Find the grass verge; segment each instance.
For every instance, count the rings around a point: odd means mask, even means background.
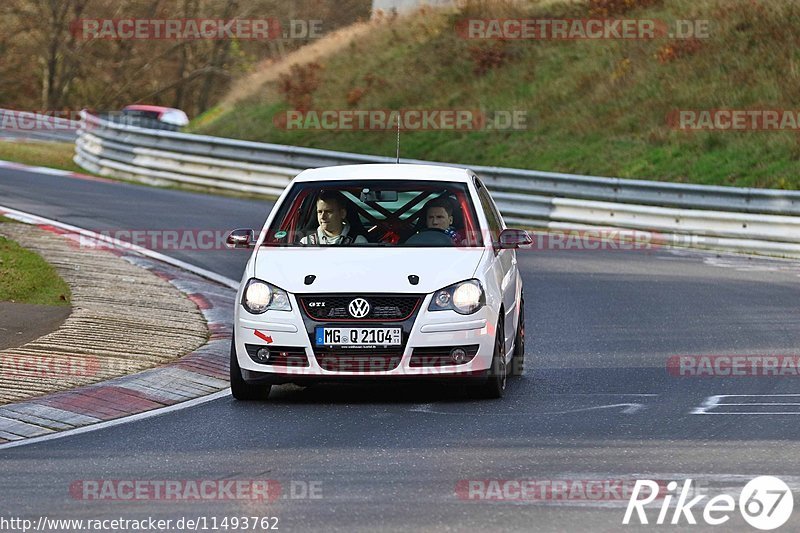
[[[0,160],[6,160],[28,165],[45,167],[86,174],[87,173],[71,160],[75,152],[75,145],[71,143],[51,142],[32,142],[0,142]]]
[[[47,305],[69,305],[71,295],[69,287],[60,277],[54,268],[36,253],[25,249],[15,242],[4,237],[0,236],[0,301]],[[3,222],[2,216],[0,222]]]

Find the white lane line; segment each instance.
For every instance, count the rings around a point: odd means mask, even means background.
[[[414,407],[409,410],[412,412],[416,412],[432,414],[437,414],[437,412],[433,410],[434,404],[428,403],[429,404],[424,404]]]
[[[633,396],[652,397],[656,397],[660,395],[656,393],[553,393],[547,395],[558,396]]]
[[[635,403],[621,403],[617,404],[614,404],[582,408],[567,410],[556,412],[542,413],[549,415],[566,414],[580,412],[603,409],[607,409],[621,407],[627,407],[621,411],[624,414],[634,414],[644,409],[645,408],[643,404]]]
[[[705,412],[703,413],[691,413],[694,414],[725,416],[755,415],[764,415],[775,416],[786,415],[795,416],[800,415],[800,412]]]
[[[444,415],[452,416],[455,415],[463,415],[472,417],[477,416],[489,416],[493,417],[502,416],[551,416],[582,412],[595,410],[625,407],[621,412],[624,414],[634,414],[644,409],[644,404],[634,403],[620,403],[613,404],[581,408],[552,412],[538,412],[534,411],[506,413],[490,413],[460,412],[442,411],[433,409],[434,404],[424,404],[413,407],[408,411],[427,414]]]
[[[97,423],[73,429],[42,436],[30,438],[23,440],[0,444],[0,451],[5,449],[29,445],[76,435],[95,431],[150,418],[199,405],[229,396],[231,392],[229,388],[213,394],[173,405],[104,422]]]
[[[131,250],[144,256],[149,257],[182,269],[218,283],[233,289],[239,289],[239,282],[212,272],[146,248],[88,230],[43,217],[0,205],[0,214],[9,215],[8,217],[22,222],[50,225],[80,235],[111,244],[121,249]]]
[[[783,399],[800,398],[800,394],[742,394],[738,395],[718,395],[707,397],[700,406],[693,409],[689,414],[696,415],[713,415],[730,416],[753,415],[767,415],[772,416],[781,415],[800,416],[800,411],[731,411],[713,410],[729,407],[735,407],[767,406],[771,407],[788,406],[800,406],[800,403],[780,402],[749,402],[739,403],[735,400],[732,400],[736,403],[723,403],[725,399],[742,398],[756,398],[765,400],[771,398]]]
[[[690,414],[699,415],[706,414],[720,403],[720,399],[725,396],[721,396],[717,395],[708,397],[707,397],[701,405],[692,410]]]
[[[714,397],[719,398],[773,398],[784,397],[789,396],[800,397],[800,394],[796,394],[792,393],[793,394],[722,394]]]
[[[238,289],[239,283],[235,281],[212,272],[139,246],[127,243],[64,223],[15,209],[0,205],[0,214],[6,215],[10,218],[29,223],[49,225],[104,241],[136,252],[140,254],[169,264],[234,289]],[[222,391],[169,406],[104,422],[97,423],[40,437],[36,437],[23,440],[0,444],[0,450],[27,445],[84,433],[133,422],[191,407],[231,395],[229,388]]]
[[[760,402],[753,402],[751,403],[730,403],[720,404],[720,406],[790,406],[788,405],[795,406],[800,406],[800,403],[782,403]]]

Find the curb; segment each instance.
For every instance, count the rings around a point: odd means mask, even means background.
[[[106,422],[153,411],[153,415],[160,414],[162,409],[185,403],[195,405],[198,399],[217,397],[228,388],[228,358],[235,293],[231,289],[232,279],[221,283],[207,279],[202,269],[194,269],[197,273],[189,271],[181,265],[166,264],[159,259],[160,254],[131,245],[125,245],[119,252],[125,259],[169,282],[198,306],[208,324],[210,339],[201,347],[179,359],[155,368],[101,382],[18,402],[0,406],[0,449],[16,446],[68,434],[79,428],[87,430],[107,426]],[[0,206],[0,214],[67,237],[69,233],[80,232],[85,235],[93,233],[47,219]]]

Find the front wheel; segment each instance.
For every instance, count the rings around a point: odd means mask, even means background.
[[[230,382],[232,394],[234,398],[241,401],[266,400],[271,392],[271,385],[252,385],[244,381],[238,361],[235,345],[235,339],[232,339],[231,345],[230,362]]]
[[[508,371],[505,353],[504,332],[502,320],[498,325],[491,368],[490,369],[488,378],[480,383],[469,385],[467,389],[467,393],[471,398],[480,399],[497,399],[502,398],[505,393]]]

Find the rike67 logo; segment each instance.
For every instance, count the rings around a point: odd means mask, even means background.
[[[675,480],[667,484],[667,495],[659,499],[659,484],[651,480],[637,480],[627,506],[622,524],[628,525],[637,519],[640,524],[650,524],[649,519],[644,507],[658,499],[660,504],[653,507],[660,508],[654,524],[698,524],[693,512],[701,513],[705,523],[713,526],[725,524],[737,508],[746,522],[751,526],[760,530],[773,530],[786,523],[793,511],[793,495],[786,483],[776,477],[768,476],[760,476],[748,482],[742,490],[737,501],[729,494],[718,495],[701,504],[707,495],[698,495],[689,500],[694,493],[691,479],[686,480],[677,494],[678,484]],[[678,497],[673,509],[669,510],[675,495]]]

